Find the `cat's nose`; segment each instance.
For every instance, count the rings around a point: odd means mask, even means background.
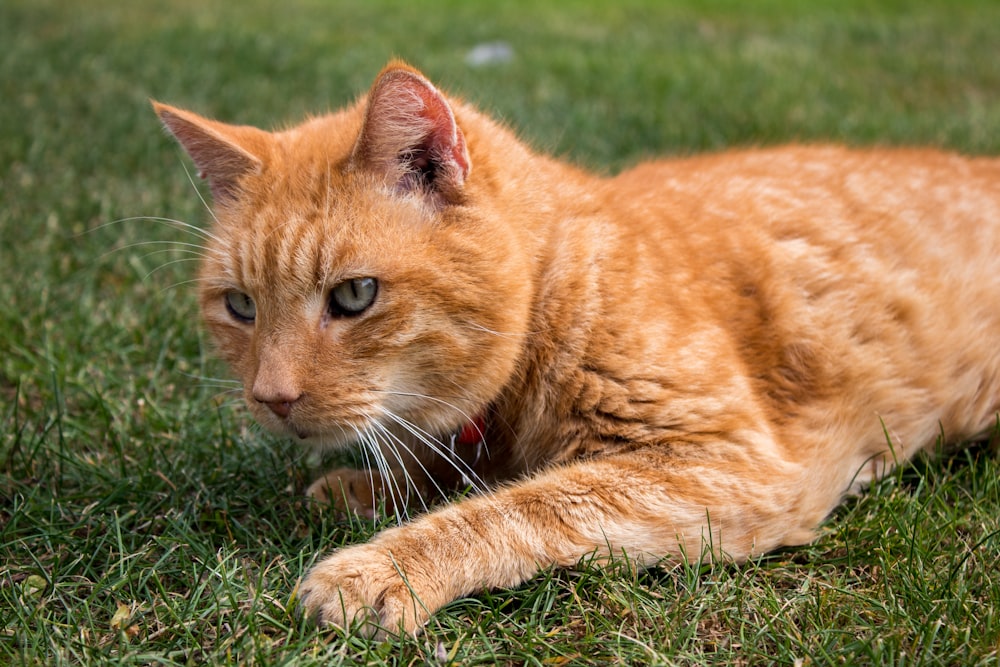
[[[297,398],[292,400],[265,401],[258,401],[265,404],[274,414],[280,418],[286,418],[289,416],[292,405],[298,400]]]
[[[283,391],[263,391],[256,388],[253,392],[253,398],[259,403],[265,405],[278,417],[284,419],[288,417],[294,404],[300,400],[301,394],[297,392]]]
[[[276,354],[273,349],[265,348],[261,355],[260,365],[253,383],[251,394],[254,400],[268,407],[272,413],[281,419],[287,419],[295,403],[301,399],[302,392],[294,374],[281,359],[275,359]]]

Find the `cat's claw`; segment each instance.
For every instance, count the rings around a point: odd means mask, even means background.
[[[343,548],[322,561],[311,570],[299,586],[299,607],[321,627],[332,626],[380,640],[399,634],[416,635],[431,615],[416,592],[422,587],[410,576],[404,576],[390,553],[383,547],[372,543]]]

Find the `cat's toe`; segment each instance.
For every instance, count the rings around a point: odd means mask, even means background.
[[[320,626],[331,626],[379,640],[398,633],[416,634],[428,617],[408,582],[403,580],[386,551],[373,545],[359,545],[338,551],[314,567],[299,586],[299,603],[301,610]]]
[[[334,627],[352,631],[367,636],[373,636],[379,629],[379,616],[373,608],[366,606],[352,591],[350,586],[324,581],[325,577],[311,575],[300,584],[298,595],[299,610],[319,627]]]

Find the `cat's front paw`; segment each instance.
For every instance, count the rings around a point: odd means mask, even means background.
[[[374,518],[379,507],[383,506],[387,513],[395,513],[395,506],[383,492],[384,484],[379,473],[372,470],[360,470],[348,468],[338,468],[327,473],[312,483],[306,490],[306,495],[322,504],[331,506],[343,514],[356,514],[361,517],[370,519]]]
[[[433,594],[432,579],[409,561],[404,570],[397,558],[384,547],[374,544],[363,544],[342,549],[322,561],[310,571],[299,587],[299,603],[303,611],[310,616],[321,626],[334,626],[381,639],[388,635],[401,633],[416,634],[437,606],[431,598]]]

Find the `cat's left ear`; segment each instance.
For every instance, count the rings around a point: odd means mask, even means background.
[[[152,105],[166,128],[178,141],[194,161],[201,177],[207,179],[216,203],[224,205],[238,198],[242,179],[249,174],[259,172],[263,164],[261,156],[266,155],[266,132],[247,126],[235,126],[210,120],[196,114],[153,101]]]
[[[455,203],[461,199],[464,185],[471,170],[471,164],[464,136],[456,121],[451,106],[441,93],[419,72],[401,63],[394,63],[387,67],[378,77],[369,95],[365,119],[351,158],[351,167],[371,170],[385,175],[400,191],[425,193],[445,203]]]

